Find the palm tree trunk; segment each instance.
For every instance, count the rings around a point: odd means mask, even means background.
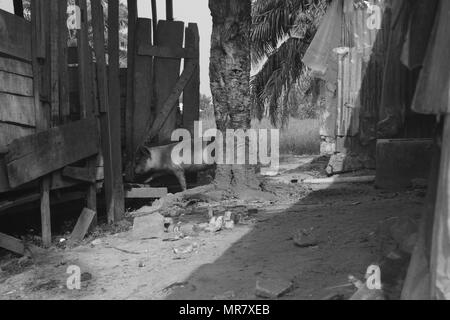
[[[227,129],[250,129],[251,125],[250,92],[250,72],[251,68],[250,49],[251,14],[251,0],[208,0],[213,20],[213,30],[211,42],[210,80],[217,125],[217,129],[225,134]],[[257,188],[258,184],[254,168],[249,165],[219,165],[216,172],[216,185],[222,189],[241,187]]]

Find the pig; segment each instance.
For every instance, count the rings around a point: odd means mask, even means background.
[[[213,166],[209,165],[179,164],[174,163],[172,159],[172,152],[179,143],[174,143],[172,144],[155,147],[148,147],[144,146],[140,147],[136,155],[135,174],[139,176],[150,176],[150,178],[145,182],[148,183],[158,177],[166,175],[174,175],[178,180],[183,191],[187,191],[186,173],[195,173],[211,169]],[[197,151],[192,148],[193,153]],[[194,159],[194,153],[191,158]],[[203,150],[199,150],[199,151],[203,152]]]

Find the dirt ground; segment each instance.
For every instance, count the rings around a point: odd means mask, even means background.
[[[283,160],[282,172],[278,177],[266,178],[266,189],[273,193],[273,199],[236,202],[237,210],[253,209],[242,224],[238,224],[231,230],[224,230],[214,233],[200,232],[178,241],[167,241],[172,235],[165,235],[166,239],[143,238],[136,240],[132,230],[95,239],[91,237],[81,245],[72,249],[54,248],[30,261],[13,257],[0,262],[0,299],[207,299],[256,299],[255,286],[258,279],[271,279],[292,282],[293,288],[280,299],[322,299],[336,295],[343,299],[351,296],[356,290],[351,286],[339,287],[348,284],[348,275],[363,279],[368,266],[375,263],[381,263],[388,253],[400,252],[390,232],[392,224],[406,219],[415,223],[420,215],[425,199],[425,190],[412,190],[396,193],[377,190],[371,184],[319,186],[311,188],[302,184],[301,180],[308,177],[320,177],[323,163],[311,157],[289,157]],[[398,298],[401,279],[407,265],[407,256],[402,253],[395,259],[401,261],[392,273],[390,298]],[[68,277],[67,270],[70,265],[80,266],[82,273],[82,290],[67,290],[66,283]],[[208,218],[205,213],[193,211],[188,215],[182,216],[180,221],[185,225],[194,225],[207,222]],[[295,244],[297,234],[307,234],[310,244],[304,247]],[[193,251],[186,254],[176,254],[173,248],[190,247]]]

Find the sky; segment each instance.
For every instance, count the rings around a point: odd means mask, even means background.
[[[192,22],[198,24],[200,35],[200,55],[201,85],[201,93],[210,96],[209,75],[210,42],[212,29],[212,20],[208,6],[208,0],[173,0],[174,4],[174,19],[180,21],[184,21],[186,24]],[[151,2],[148,0],[138,0],[138,13],[140,17],[151,18]],[[165,19],[165,0],[157,0],[158,12],[158,19]],[[0,0],[0,9],[6,10],[11,12],[13,11],[12,0]]]

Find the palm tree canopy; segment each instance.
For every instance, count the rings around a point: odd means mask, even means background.
[[[251,35],[252,49],[252,58],[254,67],[259,68],[258,73],[251,80],[253,106],[255,115],[260,119],[268,112],[274,124],[285,124],[288,118],[288,104],[290,90],[300,81],[299,87],[304,89],[306,96],[311,90],[312,78],[303,64],[302,59],[314,36],[323,15],[331,0],[255,0],[252,8],[253,24]]]

